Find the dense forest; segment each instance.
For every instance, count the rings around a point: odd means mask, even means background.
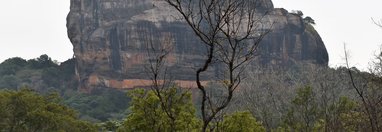
[[[37,92],[43,94],[58,93],[65,100],[62,102],[74,108],[81,112],[81,117],[93,121],[105,121],[106,119],[111,117],[121,119],[123,116],[113,113],[123,113],[124,109],[126,109],[128,105],[128,99],[123,92],[112,89],[95,89],[89,94],[82,93],[77,90],[77,81],[75,75],[75,68],[74,70],[75,63],[73,58],[59,64],[46,55],[42,55],[36,59],[26,60],[17,57],[8,59],[1,63],[0,68],[0,87],[10,90],[19,90],[26,87],[32,89]],[[111,103],[110,101],[114,102],[116,103]]]
[[[0,98],[1,109],[0,114],[1,118],[0,125],[2,130],[19,131],[41,130],[46,131],[55,130],[78,131],[112,130],[127,131],[141,130],[145,131],[154,130],[166,131],[175,130],[186,130],[190,131],[199,130],[201,125],[198,94],[192,90],[179,88],[174,85],[170,88],[166,88],[160,91],[162,98],[169,99],[163,105],[154,90],[148,89],[139,89],[124,91],[107,88],[98,88],[87,94],[77,89],[75,75],[73,58],[61,63],[54,61],[45,54],[35,59],[27,60],[17,57],[8,59],[0,64],[0,82],[1,87]],[[355,68],[337,67],[339,68],[319,67],[309,64],[302,64],[289,68],[267,68],[251,67],[246,74],[247,78],[242,82],[242,87],[236,92],[232,102],[227,109],[219,113],[212,122],[215,130],[234,131],[287,131],[291,130],[306,131],[368,131],[373,129],[380,130],[382,114],[380,111],[382,107],[381,100],[382,91],[380,88],[382,80],[380,70],[382,66],[380,60],[382,56],[378,56],[370,66],[371,70],[367,72],[360,71]],[[224,93],[219,87],[219,83],[211,82],[208,86],[214,95],[210,96],[218,101]],[[168,117],[171,112],[172,118]],[[78,127],[68,127],[68,125]]]

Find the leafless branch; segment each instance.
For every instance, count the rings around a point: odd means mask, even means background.
[[[373,20],[375,19],[371,18],[375,25],[380,26],[378,27],[382,28],[382,19],[378,21],[379,20]]]
[[[159,99],[160,105],[162,109],[170,120],[171,127],[170,131],[175,131],[176,126],[177,114],[173,110],[174,102],[183,101],[185,96],[186,96],[185,92],[175,93],[177,94],[172,94],[171,88],[175,87],[172,78],[168,77],[170,76],[166,64],[166,60],[170,54],[172,50],[171,44],[172,40],[171,36],[158,37],[163,40],[153,42],[153,38],[150,33],[146,33],[145,36],[147,52],[148,60],[148,66],[146,67],[146,71],[152,83],[150,86],[151,89]],[[181,96],[178,98],[172,97],[174,96]]]
[[[242,72],[245,65],[249,64],[254,57],[258,46],[266,34],[270,32],[270,30],[264,30],[261,23],[265,14],[256,14],[255,9],[259,1],[237,0],[199,0],[195,1],[191,0],[165,0],[168,4],[177,10],[199,39],[206,45],[208,53],[207,54],[203,64],[196,72],[196,81],[198,89],[201,91],[202,95],[201,109],[203,122],[203,131],[206,131],[208,126],[210,123],[220,111],[227,107],[232,99],[234,91],[238,88],[242,78]],[[227,94],[222,101],[213,102],[207,92],[205,86],[202,86],[200,76],[209,69],[214,61],[224,66],[225,71],[229,71],[223,81]]]
[[[365,112],[368,117],[369,122],[371,130],[372,131],[374,132],[381,131],[381,126],[380,122],[382,117],[380,117],[381,115],[380,111],[381,107],[379,103],[380,103],[380,98],[379,100],[378,95],[381,91],[380,86],[377,87],[377,89],[374,89],[372,85],[370,85],[374,83],[372,81],[375,77],[368,75],[367,77],[363,77],[364,79],[363,85],[361,87],[356,85],[355,79],[353,73],[357,71],[351,69],[349,65],[348,54],[345,44],[344,46],[346,66],[348,70],[348,73],[350,77],[351,84],[353,88],[357,93],[362,102],[363,107]],[[360,76],[363,76],[361,72],[356,75]]]

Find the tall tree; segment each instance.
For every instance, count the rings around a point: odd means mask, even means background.
[[[151,82],[150,88],[152,93],[158,98],[157,102],[164,114],[164,115],[167,120],[169,128],[165,130],[171,132],[179,130],[179,122],[180,118],[178,111],[174,111],[178,105],[187,105],[185,104],[181,104],[182,102],[184,103],[188,91],[177,89],[176,85],[173,81],[169,73],[168,65],[167,61],[170,54],[172,50],[171,43],[172,38],[169,36],[165,36],[157,41],[151,35],[151,33],[146,33],[145,36],[146,44],[148,60],[148,64],[145,68],[148,76],[150,78]],[[154,41],[159,44],[154,45]],[[171,95],[164,95],[169,94]]]
[[[203,42],[207,49],[207,54],[203,63],[196,71],[196,84],[201,93],[201,112],[203,123],[202,131],[206,131],[211,122],[219,112],[228,106],[232,99],[235,90],[237,89],[243,78],[242,73],[246,66],[254,57],[258,46],[263,37],[270,31],[262,29],[261,20],[264,15],[259,15],[255,13],[257,6],[259,6],[258,0],[176,0],[164,0],[179,13],[184,20],[194,32],[197,37]],[[218,101],[213,101],[209,95],[206,87],[201,82],[201,77],[215,62],[219,65],[223,65],[225,73],[220,78],[221,85],[226,91],[222,98]]]

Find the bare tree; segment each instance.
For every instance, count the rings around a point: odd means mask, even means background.
[[[260,119],[265,127],[270,130],[278,127],[282,121],[282,118],[286,111],[289,106],[289,100],[291,100],[293,88],[285,80],[289,79],[285,71],[277,70],[269,67],[267,68],[253,68],[247,71],[248,77],[243,83],[235,101],[234,109],[245,107],[243,108],[250,111]]]
[[[167,60],[173,48],[172,46],[172,37],[168,36],[160,37],[161,40],[155,40],[155,43],[153,42],[155,38],[148,33],[145,36],[147,52],[148,60],[148,64],[145,68],[148,75],[151,81],[150,89],[155,93],[159,100],[159,104],[161,108],[169,119],[170,129],[169,131],[176,131],[177,125],[176,121],[178,121],[179,111],[174,111],[176,103],[180,103],[184,101],[187,94],[187,92],[179,90],[176,90],[175,93],[172,93],[174,88],[176,88],[176,84],[171,77],[168,68]]]
[[[147,33],[145,36],[147,52],[148,60],[148,64],[145,68],[148,75],[148,76],[152,82],[151,89],[157,91],[158,93],[162,90],[169,87],[172,83],[172,80],[169,75],[168,68],[166,65],[167,64],[166,60],[168,56],[171,52],[173,48],[172,46],[171,48],[171,40],[172,38],[168,36],[163,37],[162,40],[157,41],[153,39],[155,38]],[[154,44],[153,40],[157,42]]]
[[[196,83],[198,88],[201,92],[202,99],[201,104],[201,109],[203,124],[202,130],[206,131],[211,122],[219,112],[228,106],[233,96],[234,91],[237,89],[243,78],[242,73],[247,64],[249,64],[254,57],[258,46],[260,42],[269,31],[270,30],[263,30],[261,22],[264,15],[259,15],[255,13],[259,0],[165,0],[169,5],[179,12],[183,19],[194,32],[197,37],[203,42],[207,49],[207,54],[202,66],[197,69],[196,74]],[[222,64],[226,73],[224,77],[220,77],[221,81],[226,92],[225,98],[221,101],[213,102],[206,90],[206,87],[201,82],[201,75],[209,69],[213,63]]]
[[[346,64],[350,78],[351,84],[353,88],[356,92],[361,101],[363,108],[364,112],[366,115],[368,119],[371,131],[376,132],[378,131],[382,131],[382,87],[381,89],[382,84],[382,80],[381,76],[377,76],[381,73],[373,73],[373,71],[372,70],[370,74],[368,73],[362,73],[359,71],[349,67],[348,53],[346,49],[346,46],[344,46],[344,51]],[[361,79],[360,83],[357,83],[357,77]],[[376,67],[380,67],[381,65],[377,66],[373,66]]]

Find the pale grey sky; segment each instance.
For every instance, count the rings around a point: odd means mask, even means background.
[[[67,36],[66,29],[66,16],[69,11],[70,0],[3,0],[0,5],[0,62],[8,58],[18,56],[27,59],[35,58],[42,54],[46,54],[59,61],[64,61],[72,57],[73,53],[71,44]]]
[[[321,36],[329,53],[331,66],[337,66],[343,64],[343,43],[347,43],[347,47],[351,52],[351,60],[352,64],[363,69],[366,68],[374,53],[382,43],[382,30],[373,24],[370,18],[382,19],[382,0],[288,0],[273,0],[275,7],[282,7],[288,10],[301,10],[306,16],[310,16],[318,23],[315,27]],[[66,16],[69,11],[69,0],[5,0],[0,5],[0,62],[8,58],[17,56],[27,59],[35,58],[42,54],[46,54],[59,61],[64,61],[73,56],[72,46],[66,34]]]

